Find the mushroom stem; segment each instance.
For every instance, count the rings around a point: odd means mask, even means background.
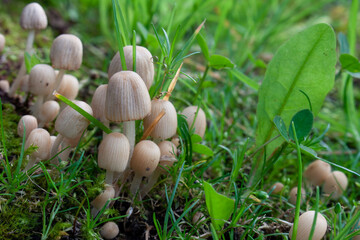
[[[30,155],[29,161],[27,165],[24,170],[25,172],[31,169],[35,164],[37,159],[35,157],[31,156]]]
[[[113,181],[114,172],[112,171],[107,170],[106,173],[105,183],[111,185],[112,185]]]
[[[130,146],[130,152],[129,159],[131,159],[131,158],[135,144],[135,121],[126,121],[128,122],[124,122],[123,125],[124,134],[127,138],[129,142]],[[130,160],[128,163],[129,166],[130,162]]]
[[[57,75],[56,76],[55,82],[54,85],[54,89],[53,89],[54,91],[58,90],[59,87],[64,75],[65,75],[65,71],[64,69],[60,69]],[[46,98],[47,101],[53,99],[53,93],[49,94]]]
[[[70,146],[66,146],[67,148],[59,154],[59,156],[62,162],[67,161],[69,157],[70,153],[72,149]]]
[[[53,158],[57,153],[60,145],[63,141],[64,137],[60,134],[59,133],[52,147],[50,155],[50,158]],[[56,160],[54,158],[52,162],[55,164],[58,164],[58,161],[54,161]]]
[[[19,87],[21,82],[21,78],[26,74],[25,55],[24,53],[24,57],[22,61],[21,67],[16,78],[13,83],[11,87],[9,92],[9,96],[12,97],[16,94],[15,93]],[[32,48],[34,40],[35,34],[35,30],[30,30],[28,35],[25,52],[28,52],[30,55],[32,52]]]
[[[44,102],[44,97],[43,95],[39,95],[37,98],[35,105],[32,108],[32,113],[35,117],[39,118],[39,116],[38,115],[41,107]]]
[[[132,195],[135,195],[138,190],[142,180],[142,176],[136,173],[135,174],[135,175],[132,182],[130,187],[130,191]]]
[[[94,219],[97,215],[98,215],[99,211],[100,210],[94,207],[91,209],[91,217],[92,215]]]
[[[147,195],[149,193],[152,188],[156,183],[158,179],[161,174],[161,167],[157,167],[157,168],[151,176],[149,177],[148,182],[148,183],[141,188],[141,197],[143,197]]]

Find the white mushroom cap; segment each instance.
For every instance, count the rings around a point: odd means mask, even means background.
[[[346,176],[343,172],[339,171],[334,171],[328,175],[324,182],[323,190],[325,194],[331,195],[331,198],[335,200],[339,198],[343,193],[346,189],[348,184],[348,180]]]
[[[103,238],[107,240],[109,240],[115,238],[119,233],[119,229],[116,223],[112,222],[106,222],[101,228],[100,233]]]
[[[6,41],[4,35],[2,34],[0,34],[0,54],[2,52],[5,46]]]
[[[131,167],[137,175],[143,176],[147,177],[150,176],[157,167],[160,159],[160,150],[158,146],[153,142],[149,140],[144,140],[136,144],[133,153],[132,158],[130,162]]]
[[[9,82],[6,80],[0,80],[0,89],[4,92],[8,93],[10,88],[9,86]]]
[[[315,215],[315,211],[308,211],[304,213],[299,217],[298,228],[296,238],[298,240],[308,240],[310,235],[311,230]],[[322,214],[318,212],[315,226],[315,230],[313,235],[312,240],[318,240],[322,239],[326,232],[327,228],[327,222],[323,215]],[[293,226],[292,226],[289,233],[290,239],[292,239]]]
[[[158,144],[161,154],[159,165],[160,165],[167,168],[167,167],[171,167],[177,160],[176,158],[177,150],[176,146],[170,141],[163,141]]]
[[[281,192],[284,187],[284,186],[281,182],[277,182],[270,188],[273,189],[272,193],[275,194],[277,194]],[[296,203],[296,200],[295,201]]]
[[[41,128],[37,128],[33,130],[32,130],[29,136],[26,141],[25,146],[25,150],[29,148],[31,145],[39,147],[36,151],[31,154],[32,156],[41,160],[47,159],[49,157],[50,151],[51,142],[50,135],[47,131]]]
[[[18,124],[17,132],[20,137],[23,137],[24,131],[24,127],[23,123],[25,124],[26,132],[26,138],[25,136],[26,140],[30,134],[32,130],[36,129],[38,127],[38,123],[36,118],[34,116],[30,115],[26,115],[22,116]]]
[[[105,190],[94,199],[91,203],[92,206],[99,210],[102,209],[108,200],[115,197],[115,191],[112,185],[106,184],[105,186]]]
[[[322,184],[326,178],[331,172],[331,166],[327,163],[320,160],[315,160],[317,161],[312,162],[306,169],[304,173],[304,177],[312,184],[316,186],[318,186],[322,185]]]
[[[21,27],[26,30],[37,30],[44,29],[46,28],[48,23],[47,18],[47,17],[43,8],[38,3],[34,2],[25,6],[21,14],[20,23]]]
[[[295,188],[292,188],[289,194],[289,202],[295,205],[297,201],[297,187],[293,187]],[[306,197],[306,193],[303,187],[302,189],[301,189],[301,193],[300,204],[302,204],[304,200],[305,202]]]
[[[31,70],[29,76],[29,90],[32,94],[46,96],[44,95],[48,95],[52,93],[55,81],[55,73],[52,67],[48,65],[44,64],[36,64]]]
[[[51,47],[50,56],[53,67],[55,68],[67,70],[75,70],[79,69],[82,63],[83,52],[83,48],[82,43],[80,39],[74,35],[70,34],[62,34],[57,37],[53,42]]]
[[[198,107],[196,106],[189,106],[183,110],[181,114],[183,114],[186,118],[186,120],[188,124],[190,130],[191,126],[193,125],[195,129],[195,134],[199,135],[202,139],[204,135],[206,128],[206,116],[203,110],[200,107],[194,125],[193,124],[196,112],[197,112]]]
[[[70,100],[74,100],[77,97],[79,89],[79,83],[78,79],[74,76],[69,74],[65,74],[63,77],[58,89],[57,88],[57,92],[64,96]]]
[[[40,110],[39,117],[40,122],[46,123],[50,122],[54,120],[58,114],[60,110],[60,106],[59,105],[56,101],[50,100],[51,101],[47,101],[41,106]]]
[[[160,120],[149,135],[154,138],[162,140],[167,139],[171,137],[176,134],[177,126],[177,113],[175,108],[171,102],[165,100],[159,99],[155,99],[151,101],[151,111],[149,115],[144,119],[144,127],[145,131],[150,127],[154,120],[155,120],[162,110],[165,110],[165,114]]]
[[[92,110],[93,108],[94,117],[98,119],[102,122],[108,122],[108,121],[105,115],[105,106],[107,87],[109,85],[105,84],[102,84],[104,85],[100,85],[96,90],[93,96],[91,104]]]

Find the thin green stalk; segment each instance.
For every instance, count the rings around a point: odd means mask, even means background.
[[[136,72],[136,32],[137,31],[133,30],[133,43],[132,41],[133,49],[133,71]]]
[[[360,217],[360,209],[345,226],[333,240],[340,240],[344,239],[346,234],[347,234],[349,230],[350,232],[351,227],[355,225],[355,224],[358,220]]]
[[[319,210],[319,201],[320,195],[319,188],[317,185],[316,190],[316,197],[315,210],[315,214],[311,229],[309,237],[309,239],[312,239],[316,226],[317,217]]]
[[[210,67],[208,66],[210,65],[206,65],[206,68],[203,75],[200,80],[197,88],[197,92],[194,98],[195,102],[198,96],[199,96],[200,92],[202,92],[202,88],[203,82],[204,82],[207,75]]]
[[[121,61],[122,69],[124,71],[128,70],[127,69],[123,48],[126,43],[124,40],[123,35],[118,22],[118,14],[117,7],[115,3],[116,0],[112,0],[113,11],[115,24],[116,30],[116,35],[118,46],[119,53]]]
[[[300,211],[300,207],[302,194],[301,195],[302,185],[302,162],[300,145],[299,144],[296,133],[295,128],[294,122],[292,122],[292,128],[296,145],[297,154],[298,164],[298,179],[297,194],[297,198],[295,212],[294,224],[293,227],[292,240],[296,240],[297,231],[298,227]]]

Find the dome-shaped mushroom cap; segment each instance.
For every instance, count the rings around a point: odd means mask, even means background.
[[[193,125],[194,127],[195,128],[194,132],[202,138],[204,136],[206,128],[206,116],[203,110],[200,107],[194,124],[194,126],[193,124],[194,120],[198,107],[196,106],[189,106],[183,110],[181,114],[183,114],[186,118],[189,128],[192,126]]]
[[[82,63],[83,52],[83,48],[82,43],[80,39],[74,35],[70,34],[62,34],[57,37],[53,42],[51,47],[50,56],[53,67],[55,68],[67,70],[75,70],[79,69]]]
[[[101,227],[100,232],[101,235],[104,239],[109,240],[115,238],[119,233],[119,229],[116,223],[112,222],[107,222]]]
[[[31,145],[36,146],[39,148],[34,152],[32,154],[33,157],[43,160],[48,158],[50,153],[51,140],[50,135],[47,131],[41,128],[37,128],[33,130],[32,130],[25,144],[25,150],[29,148]]]
[[[331,172],[331,166],[327,163],[320,160],[315,160],[317,161],[312,162],[306,169],[304,173],[304,177],[312,184],[316,186],[318,186],[322,185],[322,184],[326,178]]]
[[[151,86],[154,79],[154,71],[153,58],[150,52],[145,48],[140,46],[136,46],[136,73],[138,73],[145,83],[148,90]],[[119,52],[117,52],[113,58],[109,66],[108,72],[108,76],[109,80],[115,73],[122,71],[121,61]],[[126,46],[123,48],[127,67],[128,70],[133,70],[133,46]]]
[[[9,92],[10,87],[9,86],[9,82],[6,80],[0,80],[0,90],[2,90],[4,92]]]
[[[284,186],[281,182],[277,182],[270,188],[273,189],[272,193],[275,194],[277,194],[281,192],[284,187]],[[295,201],[296,203],[296,200]]]
[[[105,190],[94,199],[91,203],[91,205],[99,210],[105,205],[108,200],[115,197],[115,191],[113,187],[113,186],[106,184],[105,186]]]
[[[25,6],[21,14],[20,23],[21,27],[26,30],[37,30],[44,29],[46,28],[48,23],[47,18],[47,17],[44,10],[41,6],[41,5],[35,2],[34,2]]]
[[[311,230],[315,215],[315,211],[308,211],[304,213],[299,217],[298,228],[296,238],[298,240],[308,240],[310,235]],[[322,239],[326,232],[327,228],[327,222],[323,215],[322,214],[318,212],[315,226],[315,230],[313,235],[312,240],[318,240]],[[292,226],[289,233],[290,239],[292,239],[293,226]]]
[[[167,168],[172,166],[177,160],[176,158],[177,150],[175,144],[170,141],[163,141],[158,144],[161,154],[159,165],[160,165]]]
[[[90,122],[88,120],[75,110],[69,106],[67,106],[59,115],[55,122],[55,127],[56,131],[60,133],[62,135],[67,138],[75,138],[79,136],[88,126]],[[86,103],[82,101],[78,101],[74,100],[73,103],[75,104],[91,115],[93,114],[91,107]]]
[[[32,130],[36,129],[38,127],[38,123],[36,118],[34,116],[30,115],[23,115],[19,121],[18,125],[17,132],[20,137],[23,137],[24,129],[24,125],[25,123],[26,134],[26,138],[25,136],[26,140],[30,134]]]
[[[145,131],[150,127],[153,122],[163,109],[165,110],[165,114],[160,120],[154,128],[150,135],[153,138],[162,140],[170,138],[176,134],[177,126],[177,113],[175,108],[171,102],[165,100],[159,99],[155,99],[151,101],[151,112],[144,120],[144,125]]]
[[[296,204],[297,200],[297,187],[293,187],[295,188],[292,188],[289,194],[289,202],[293,204],[294,205]],[[306,197],[306,193],[304,189],[304,188],[301,189],[301,193],[300,204],[301,204],[305,201]]]
[[[324,184],[323,189],[324,193],[331,195],[331,198],[336,200],[337,199],[339,198],[346,189],[348,184],[348,180],[346,176],[343,172],[339,171],[334,171],[328,175],[324,182]]]
[[[128,140],[124,134],[114,132],[113,133],[107,134],[104,138],[100,144],[98,152],[98,163],[99,167],[113,172],[123,172],[126,168],[128,163],[130,151],[130,145]]]
[[[63,77],[58,89],[57,88],[57,92],[69,99],[72,100],[73,100],[77,97],[79,89],[79,83],[78,79],[74,76],[69,74],[65,74]]]
[[[2,52],[5,46],[5,42],[6,42],[5,38],[3,34],[0,34],[0,54]]]
[[[41,106],[39,116],[40,121],[46,122],[50,122],[54,120],[58,114],[60,110],[60,106],[59,105],[56,101],[50,100],[51,101],[47,101]]]
[[[29,76],[29,90],[32,94],[39,95],[47,95],[52,93],[56,77],[55,72],[52,67],[46,64],[36,64],[31,70]]]
[[[108,84],[107,93],[106,92],[105,110],[106,118],[111,121],[116,122],[131,121],[143,119],[147,115],[150,113],[151,107],[151,102],[149,94],[145,84],[137,73],[130,71],[123,71],[117,73],[112,76]]]
[[[136,174],[147,177],[151,175],[158,165],[160,159],[160,155],[161,155],[159,147],[153,142],[149,140],[144,140],[139,142],[139,143],[135,145],[131,161],[130,162],[131,167],[134,171]]]
[[[93,110],[94,116],[96,118],[103,122],[107,122],[108,121],[106,117],[105,116],[105,106],[107,87],[108,86],[107,84],[103,84],[98,87],[95,92],[92,99],[91,106]]]

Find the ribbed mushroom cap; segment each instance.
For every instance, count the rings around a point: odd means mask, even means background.
[[[55,122],[55,127],[56,131],[60,133],[63,136],[67,138],[75,138],[79,136],[88,126],[90,122],[88,120],[75,110],[69,106],[68,106],[60,113]],[[93,114],[91,107],[86,103],[82,101],[78,101],[74,100],[73,103],[74,103],[85,111],[91,115]]]
[[[6,42],[5,38],[3,34],[0,34],[0,54],[2,52],[5,46],[5,42]]]
[[[116,223],[114,222],[107,222],[101,227],[100,232],[101,235],[104,239],[109,240],[115,238],[119,233],[119,229]]]
[[[200,108],[198,112],[197,117],[194,124],[194,128],[195,128],[194,132],[202,138],[204,136],[206,128],[206,116],[203,110]],[[183,114],[186,118],[189,128],[191,127],[194,121],[195,115],[197,111],[198,107],[196,106],[189,106],[183,110],[181,114]]]
[[[145,84],[137,73],[130,71],[124,71],[116,73],[112,76],[108,84],[106,96],[105,109],[106,118],[111,121],[116,122],[131,121],[143,119],[144,117],[150,113],[151,107],[151,102],[149,94]]]
[[[41,106],[40,111],[39,117],[40,121],[47,123],[53,121],[56,117],[58,114],[60,110],[60,106],[59,105],[56,101],[50,100],[51,101],[47,101]]]
[[[82,63],[83,49],[82,43],[80,39],[74,35],[70,34],[62,34],[57,37],[53,42],[50,53],[51,62],[53,67],[55,68],[67,70],[75,70],[79,69]]]
[[[296,204],[297,200],[297,187],[293,187],[295,188],[292,188],[289,194],[289,202],[293,204],[294,205]],[[300,201],[301,199],[300,204],[302,204],[304,200],[305,202],[306,197],[306,193],[304,189],[303,187],[301,190],[301,196]]]
[[[9,82],[6,80],[0,80],[0,89],[4,92],[9,92],[10,87],[9,86]]]
[[[315,160],[317,161],[312,162],[306,169],[304,173],[304,177],[312,184],[316,186],[318,186],[322,185],[322,184],[326,178],[331,172],[331,166],[327,163],[320,160]]]
[[[310,235],[311,230],[315,215],[315,211],[308,211],[304,213],[299,217],[299,219],[297,232],[296,239],[299,240],[308,240]],[[322,214],[318,212],[315,226],[315,230],[313,235],[312,240],[318,240],[322,239],[326,232],[327,228],[327,222],[323,215]],[[294,226],[292,226],[289,233],[290,239],[292,239],[293,227]]]
[[[273,189],[272,193],[275,194],[277,194],[281,192],[284,187],[284,186],[281,182],[277,182],[270,188]],[[296,203],[296,200],[295,201]]]
[[[105,205],[108,200],[115,197],[115,191],[112,185],[105,184],[105,190],[94,199],[91,203],[91,205],[99,210]]]
[[[47,17],[43,8],[38,3],[34,2],[25,6],[21,14],[20,23],[21,27],[26,30],[37,30],[44,29],[46,28],[48,23],[47,18]]]
[[[29,90],[32,94],[39,95],[48,95],[52,93],[55,81],[55,77],[56,77],[55,73],[52,67],[48,65],[44,64],[37,64],[31,69],[29,77]]]
[[[24,92],[28,92],[29,90],[29,75],[28,74],[24,75],[21,79],[20,88],[20,90]]]
[[[144,140],[142,141],[141,141],[137,144],[135,146],[130,164],[132,169],[133,169],[136,174],[147,177],[150,176],[157,167],[160,159],[160,155],[161,155],[159,147],[153,142],[149,140]]]
[[[33,130],[32,130],[29,136],[26,141],[25,146],[25,150],[29,148],[31,145],[36,146],[39,148],[34,152],[32,154],[33,157],[38,158],[42,160],[46,159],[49,157],[50,151],[51,142],[50,135],[47,131],[41,128],[37,128]]]
[[[69,99],[72,100],[73,100],[77,97],[79,89],[79,82],[77,78],[72,75],[68,74],[65,74],[63,77],[58,89],[57,88],[57,92]]]
[[[117,172],[121,173],[126,169],[128,162],[130,151],[130,145],[128,140],[124,134],[114,132],[113,133],[107,134],[104,138],[100,144],[98,152],[98,163],[99,167],[113,172]]]
[[[32,130],[36,129],[38,127],[38,123],[36,118],[34,116],[30,115],[26,115],[22,116],[18,124],[17,132],[20,137],[23,137],[24,130],[24,126],[23,123],[25,124],[26,132],[26,138],[25,136],[26,140],[30,134]]]
[[[136,46],[136,73],[138,73],[145,83],[148,90],[151,86],[154,79],[154,71],[153,58],[150,52],[145,48],[140,46]],[[108,76],[109,80],[115,73],[122,71],[122,67],[119,53],[118,51],[113,58],[109,66],[108,72]],[[123,48],[125,57],[127,69],[129,70],[133,70],[133,46],[126,46]]]
[[[336,200],[337,199],[339,198],[346,189],[348,184],[348,180],[346,176],[343,172],[339,171],[334,171],[328,175],[324,182],[324,184],[323,189],[324,193],[331,195],[331,198]]]
[[[109,85],[105,84],[104,85],[100,85],[96,90],[93,96],[91,104],[92,110],[93,108],[94,117],[98,119],[103,122],[107,122],[108,121],[106,117],[105,116],[105,106],[107,87]]]
[[[171,102],[165,100],[159,99],[155,99],[151,101],[151,113],[144,120],[144,126],[145,130],[150,127],[152,123],[164,108],[165,114],[160,120],[155,127],[151,133],[150,136],[156,139],[164,140],[169,138],[176,134],[177,126],[177,113],[175,108]]]
[[[50,140],[51,144],[50,145],[50,150],[55,142],[56,138],[56,136],[50,136]]]

